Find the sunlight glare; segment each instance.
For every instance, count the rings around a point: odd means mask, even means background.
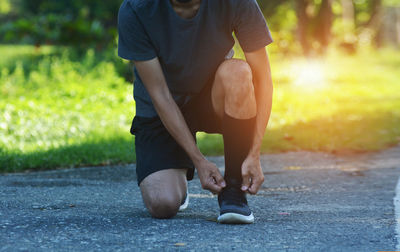
[[[327,83],[325,71],[323,63],[319,61],[315,60],[304,60],[298,61],[293,63],[291,67],[291,77],[294,85],[300,87],[305,90],[313,91],[324,88]]]

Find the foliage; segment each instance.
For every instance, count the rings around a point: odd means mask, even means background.
[[[11,6],[9,0],[0,0],[0,14],[6,13],[10,12],[11,8]]]
[[[371,46],[380,47],[384,45],[388,42],[399,45],[398,42],[392,40],[400,35],[393,35],[391,41],[383,32],[386,28],[392,32],[396,32],[396,19],[399,20],[399,16],[389,21],[384,22],[383,17],[388,15],[390,8],[400,8],[400,0],[282,0],[258,0],[259,3],[270,26],[278,48],[280,52],[294,54],[303,51],[306,55],[325,52],[328,46],[333,45],[342,49],[348,53],[355,53],[359,46]]]
[[[38,46],[44,44],[53,44],[72,45],[83,50],[89,47],[94,47],[98,49],[103,49],[109,46],[113,46],[116,35],[117,16],[120,1],[113,1],[109,0],[103,1],[99,5],[98,1],[91,0],[81,1],[76,0],[72,1],[66,0],[58,1],[40,0],[36,1],[20,0],[14,3],[14,13],[8,17],[3,17],[4,21],[0,28],[0,35],[2,42],[10,43],[11,42],[34,44]]]
[[[286,54],[301,53],[309,54],[325,52],[327,47],[332,44],[342,47],[346,51],[354,54],[359,44],[365,44],[379,46],[383,40],[380,17],[385,8],[400,7],[400,0],[257,0],[269,24],[276,42],[275,48],[279,51]],[[94,0],[62,0],[58,1],[44,0],[31,1],[27,0],[0,0],[0,42],[6,43],[32,44],[39,46],[44,44],[71,45],[83,51],[89,48],[94,48],[98,51],[115,46],[118,9],[122,1],[107,0],[99,2]],[[352,6],[347,11],[351,17],[346,21],[343,17],[348,7],[344,7],[345,2]]]
[[[27,46],[0,46],[0,54],[7,56],[0,59],[0,171],[18,171],[28,169],[42,169],[60,167],[109,164],[133,162],[135,160],[133,138],[129,133],[130,122],[134,114],[134,105],[132,97],[132,86],[121,77],[118,68],[128,70],[129,64],[116,59],[115,50],[99,56],[92,50],[81,56],[69,48],[57,47],[41,47],[40,50]],[[263,142],[262,152],[271,152],[297,150],[306,150],[336,152],[347,152],[377,150],[398,143],[400,136],[400,90],[399,81],[400,52],[391,50],[376,52],[362,52],[352,57],[346,56],[335,51],[328,54],[326,60],[316,59],[310,62],[301,58],[294,58],[274,54],[271,59],[273,78],[275,85],[273,109],[270,123]],[[204,154],[223,154],[223,149],[221,136],[198,133],[199,145]],[[236,49],[237,57],[244,57],[240,51]]]
[[[92,49],[79,61],[74,61],[65,48],[60,54],[52,55],[52,50],[48,48],[46,56],[42,57],[36,64],[30,65],[25,62],[16,60],[16,66],[12,72],[6,67],[2,68],[0,78],[0,142],[0,157],[1,169],[15,170],[31,168],[89,164],[100,164],[107,161],[120,162],[134,161],[132,137],[128,133],[129,125],[133,115],[134,107],[132,96],[132,85],[128,85],[118,74],[113,63],[109,61],[98,61]],[[9,51],[13,48],[16,53],[15,59],[21,58],[19,47],[2,47],[1,51]],[[22,51],[27,48],[23,46]]]

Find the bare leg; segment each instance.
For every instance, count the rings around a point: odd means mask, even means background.
[[[153,218],[170,218],[176,215],[183,199],[185,197],[187,185],[186,176],[187,169],[169,169],[156,172],[148,176],[140,183],[140,187],[144,203]]]
[[[224,176],[227,186],[222,190],[218,196],[218,201],[220,208],[220,215],[217,222],[224,223],[232,223],[249,224],[254,222],[254,217],[250,209],[247,204],[246,194],[241,189],[242,182],[243,178],[242,173],[242,165],[248,155],[252,145],[253,141],[257,111],[251,68],[246,62],[241,60],[232,59],[223,62],[218,68],[212,91],[212,100],[214,108],[216,112],[222,120],[222,131],[224,143],[225,165],[225,172]]]
[[[235,187],[240,187],[242,180],[242,175],[241,168],[242,164],[246,158],[252,145],[255,127],[255,118],[257,111],[256,101],[254,91],[251,68],[245,61],[236,59],[231,59],[223,62],[219,67],[217,71],[212,91],[212,100],[214,109],[222,121],[222,130],[224,141],[225,163],[225,180],[228,185],[235,185]]]
[[[214,109],[221,119],[226,112],[230,116],[237,119],[246,119],[254,117],[257,111],[256,102],[252,80],[252,74],[250,66],[245,61],[237,59],[230,59],[223,62],[219,67],[216,74],[212,89],[212,101]]]

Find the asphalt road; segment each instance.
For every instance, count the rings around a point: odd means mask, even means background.
[[[217,199],[202,189],[197,178],[189,183],[190,197],[189,209],[170,220],[156,220],[151,218],[144,208],[136,182],[133,165],[123,166],[86,168],[4,175],[0,175],[0,251],[39,251],[43,250],[70,251],[93,251],[143,250],[166,251],[175,250],[192,251],[229,250],[266,251],[394,251],[399,242],[396,238],[396,229],[400,231],[395,214],[400,212],[394,205],[395,190],[400,174],[400,146],[377,153],[337,156],[320,153],[301,152],[263,155],[262,162],[266,179],[259,194],[248,198],[256,219],[255,225],[222,225],[215,222],[218,212]],[[222,157],[212,157],[214,161],[222,168],[223,161]]]

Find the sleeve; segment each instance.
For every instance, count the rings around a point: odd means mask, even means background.
[[[270,32],[263,15],[256,1],[257,0],[239,0],[235,12],[234,24],[233,25],[235,34],[244,52],[249,52],[254,51],[266,46],[273,42]]]
[[[153,46],[146,31],[133,9],[129,5],[126,1],[121,5],[118,15],[118,32],[119,36],[118,41],[118,56],[125,59],[130,60],[143,61],[152,59],[157,57],[156,51]]]

